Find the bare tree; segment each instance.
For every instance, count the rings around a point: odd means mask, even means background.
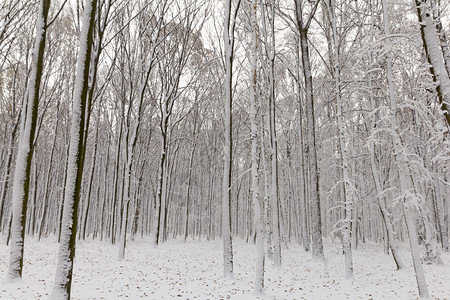
[[[90,68],[97,0],[87,0],[84,7],[83,18],[83,23],[80,35],[80,49],[78,57],[75,88],[73,96],[72,117],[67,173],[67,179],[64,198],[64,204],[60,244],[54,285],[51,298],[56,299],[70,299],[72,280],[74,256],[75,256],[78,216],[77,216],[81,190],[82,175],[84,166],[83,155],[85,127],[86,110],[89,87],[89,82]]]
[[[128,146],[126,160],[124,185],[123,189],[125,198],[123,206],[122,225],[120,236],[119,251],[119,259],[124,259],[125,253],[126,239],[128,219],[128,213],[131,195],[131,182],[130,184],[133,162],[134,164],[135,150],[142,118],[145,93],[151,72],[156,61],[156,47],[158,44],[164,19],[160,18],[154,26],[155,37],[152,40],[150,49],[146,51],[142,44],[139,49],[139,67],[140,65],[139,75],[136,116],[133,126],[131,130],[131,135],[127,132],[127,140],[126,142]],[[139,30],[140,40],[143,40],[143,35],[148,24],[142,22],[139,25]],[[149,23],[154,20],[154,15],[149,17]],[[129,105],[130,109],[133,106],[131,102]]]
[[[274,263],[276,267],[281,267],[282,263],[281,256],[280,223],[279,183],[278,166],[278,152],[276,128],[276,122],[275,75],[275,7],[274,1],[270,1],[270,6],[266,1],[261,1],[261,8],[263,25],[262,28],[265,54],[268,60],[267,64],[267,68],[269,88],[268,94],[269,106],[270,147],[271,163],[271,195],[272,205],[271,205],[273,253]],[[266,24],[266,6],[270,7],[270,11],[268,14],[270,35],[268,32]]]
[[[235,31],[237,13],[240,6],[241,0],[238,0],[235,6],[233,16],[232,13],[232,0],[227,0],[225,6],[224,30],[223,32],[225,59],[225,68],[226,72],[225,87],[225,104],[224,127],[224,163],[222,189],[222,235],[223,241],[224,277],[233,277],[233,257],[232,242],[231,223],[230,206],[232,167],[232,105],[233,101],[232,90],[232,71],[234,55]]]
[[[250,117],[250,121],[251,131],[250,135],[251,141],[251,188],[252,202],[254,214],[254,222],[256,238],[256,252],[257,252],[255,272],[255,291],[261,295],[264,291],[264,267],[265,263],[264,250],[264,229],[263,206],[260,198],[259,185],[259,158],[258,143],[259,145],[257,114],[258,107],[257,100],[257,94],[258,78],[257,74],[258,42],[258,27],[259,29],[257,18],[257,0],[253,0],[251,10],[252,43],[251,56],[251,69],[250,76],[251,82]]]
[[[309,156],[310,186],[311,229],[312,239],[312,255],[324,259],[322,235],[320,205],[319,184],[317,160],[316,137],[316,133],[314,111],[314,101],[311,63],[309,55],[309,47],[308,32],[320,0],[313,3],[309,13],[305,17],[304,12],[306,4],[301,0],[295,0],[297,28],[300,35],[300,45],[303,68],[304,82],[306,94],[306,107],[307,129],[307,144]]]
[[[341,59],[340,54],[340,42],[338,34],[336,17],[334,4],[332,0],[328,0],[326,5],[328,16],[332,30],[332,45],[328,45],[332,50],[334,66],[333,67],[334,72],[333,73],[335,84],[335,93],[337,109],[337,115],[339,139],[339,150],[341,158],[344,195],[345,214],[344,219],[338,227],[342,237],[343,250],[345,255],[345,273],[347,277],[353,277],[352,247],[351,242],[351,222],[353,206],[354,190],[353,182],[350,176],[347,149],[347,144],[345,136],[345,126],[343,114],[341,90],[341,67],[340,63]]]
[[[409,167],[407,158],[399,134],[397,124],[397,101],[395,91],[394,80],[392,66],[392,53],[388,53],[386,59],[387,75],[389,91],[390,107],[390,117],[392,132],[392,136],[393,152],[400,183],[401,202],[407,228],[415,274],[420,297],[429,298],[429,295],[419,251],[419,246],[415,224],[413,218],[412,211],[413,207],[412,202],[412,188],[410,180]],[[384,28],[386,36],[390,36],[387,1],[383,0],[382,2],[383,6]]]
[[[11,230],[11,246],[9,267],[7,276],[8,280],[14,280],[22,277],[23,263],[24,238],[26,222],[26,216],[29,194],[30,176],[31,164],[34,151],[34,142],[37,123],[40,87],[43,68],[44,53],[47,27],[47,20],[50,4],[50,0],[40,0],[39,9],[36,24],[36,35],[33,56],[33,61],[24,99],[22,105],[19,143],[19,147],[16,162],[16,167],[14,176],[12,202],[13,200],[13,216]]]

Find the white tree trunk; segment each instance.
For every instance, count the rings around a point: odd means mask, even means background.
[[[273,3],[271,4],[270,25],[271,36],[269,37],[266,25],[266,13],[265,9],[268,4],[261,1],[262,20],[263,24],[262,28],[266,53],[268,60],[268,75],[269,89],[268,93],[269,99],[269,116],[270,138],[271,173],[271,185],[270,194],[272,202],[271,203],[272,231],[272,245],[274,264],[278,269],[282,266],[281,254],[280,227],[279,197],[278,176],[278,155],[276,129],[275,122],[276,118],[275,111],[275,83],[274,72],[275,50],[275,32],[274,21],[275,15]]]
[[[144,62],[141,54],[140,56],[140,69],[141,75],[139,85],[137,116],[133,126],[130,140],[128,146],[125,171],[124,188],[124,193],[125,197],[122,218],[122,223],[119,241],[119,246],[118,259],[121,260],[125,258],[126,239],[128,220],[128,214],[131,197],[130,193],[131,185],[131,174],[135,156],[135,150],[138,137],[142,114],[143,103],[148,80],[153,64],[153,59],[146,70],[143,70]]]
[[[50,5],[50,0],[40,0],[36,24],[36,31],[30,76],[27,85],[22,105],[19,142],[14,176],[12,196],[12,212],[11,235],[10,258],[7,276],[7,280],[11,281],[22,277],[23,262],[24,240],[27,208],[29,195],[30,175],[30,171],[34,147],[34,141],[36,129],[39,100],[39,93],[43,66],[43,62],[47,27],[47,18]]]
[[[252,7],[252,37],[252,47],[251,78],[251,105],[250,112],[251,134],[251,152],[252,156],[251,173],[251,190],[254,214],[254,220],[256,235],[256,243],[257,253],[255,271],[255,292],[258,294],[263,294],[264,290],[264,224],[262,212],[262,207],[260,199],[258,168],[259,170],[258,157],[258,129],[256,116],[257,86],[257,67],[258,45],[258,34],[257,11],[257,0],[253,0]]]
[[[441,236],[442,250],[445,252],[449,252],[449,248],[448,225],[445,216],[445,211],[443,203],[445,203],[445,193],[443,193],[440,184],[439,179],[436,179],[437,182],[435,183],[436,193],[435,202],[436,200],[436,208],[439,227],[439,231]],[[438,176],[442,176],[442,172],[441,171],[437,171]]]
[[[273,254],[271,244],[271,237],[272,235],[270,223],[270,215],[269,206],[270,208],[269,199],[270,198],[269,191],[269,186],[267,172],[267,165],[265,157],[266,157],[265,151],[264,134],[264,121],[263,116],[264,115],[260,114],[260,129],[261,131],[259,135],[260,141],[261,153],[261,157],[262,171],[264,175],[264,179],[263,184],[264,188],[263,211],[262,210],[264,222],[265,242],[265,253],[268,259],[273,259]]]
[[[77,215],[81,189],[83,166],[82,152],[84,137],[84,122],[88,89],[90,58],[92,50],[92,39],[95,21],[95,16],[97,0],[88,0],[85,4],[83,16],[83,23],[80,38],[80,48],[77,61],[76,79],[73,97],[72,116],[67,174],[67,180],[64,199],[63,220],[62,219],[61,237],[54,285],[51,297],[53,299],[70,299],[74,257],[75,257],[75,251],[77,227]]]
[[[234,50],[234,30],[237,12],[240,5],[240,0],[238,0],[232,20],[231,15],[232,0],[227,0],[225,7],[224,31],[223,32],[225,59],[226,76],[225,83],[225,103],[224,126],[224,166],[223,173],[222,196],[222,230],[223,248],[224,270],[224,277],[233,278],[233,258],[230,209],[231,183],[232,151],[232,70]]]
[[[11,166],[13,158],[14,150],[15,139],[20,123],[20,118],[16,118],[12,126],[8,148],[8,151],[6,157],[5,173],[2,179],[2,187],[0,193],[0,232],[2,229],[2,223],[6,201],[6,197],[10,180],[11,172]]]
[[[386,241],[390,248],[395,262],[398,270],[403,269],[404,265],[398,249],[397,242],[395,241],[393,228],[389,217],[390,213],[387,209],[385,199],[383,195],[383,189],[381,185],[380,178],[378,173],[378,169],[375,162],[375,154],[374,143],[372,140],[369,145],[370,158],[371,162],[372,174],[374,179],[377,195],[378,203],[383,220],[383,224],[385,228],[387,237],[387,241]]]
[[[353,194],[354,186],[349,174],[349,165],[347,155],[347,150],[345,136],[345,125],[342,113],[341,86],[341,81],[340,74],[341,70],[340,66],[339,43],[335,13],[332,0],[327,3],[328,12],[333,34],[334,73],[335,85],[335,92],[337,108],[338,129],[339,135],[339,148],[341,156],[342,168],[342,172],[344,188],[345,217],[339,230],[341,231],[342,235],[343,250],[345,257],[345,273],[346,277],[353,277],[352,247],[351,246],[351,223],[353,200]]]
[[[418,9],[419,21],[421,17],[421,28],[424,47],[425,47],[429,61],[432,66],[432,71],[435,78],[435,84],[440,100],[442,109],[444,112],[448,125],[450,125],[450,114],[448,111],[450,104],[450,74],[448,74],[445,64],[445,57],[443,57],[443,52],[440,46],[440,40],[436,31],[436,27],[434,23],[431,1],[419,0],[415,0]]]
[[[401,143],[400,137],[398,131],[396,112],[397,110],[397,101],[395,91],[392,64],[392,54],[388,53],[386,57],[390,106],[392,139],[394,156],[400,183],[400,192],[403,199],[402,202],[402,206],[405,218],[409,239],[412,257],[416,278],[419,294],[420,297],[429,298],[429,294],[419,251],[419,247],[417,234],[411,210],[412,205],[411,198],[413,193],[409,179],[410,177],[408,173],[409,168],[407,158],[404,152],[405,150]],[[384,27],[386,36],[390,36],[389,24],[386,0],[382,1],[383,7]]]

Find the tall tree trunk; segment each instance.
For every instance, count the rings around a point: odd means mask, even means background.
[[[123,113],[121,117],[118,135],[117,145],[116,150],[116,154],[114,172],[114,190],[111,211],[111,224],[110,229],[111,239],[111,243],[115,245],[116,229],[116,225],[117,203],[118,195],[119,177],[120,161],[121,141],[122,143]]]
[[[337,24],[333,1],[329,0],[326,4],[328,11],[328,16],[332,30],[332,37],[333,45],[329,45],[333,52],[334,58],[332,62],[333,63],[335,86],[335,93],[337,108],[338,129],[339,135],[339,148],[341,157],[343,182],[345,211],[344,219],[340,228],[342,235],[342,241],[345,258],[345,273],[346,277],[353,277],[352,249],[351,244],[351,224],[353,201],[353,193],[354,187],[350,178],[345,135],[345,125],[342,113],[341,84],[341,72],[339,46],[340,45],[337,28]]]
[[[317,162],[317,155],[315,129],[314,104],[313,91],[312,72],[311,63],[309,55],[309,49],[308,33],[309,25],[314,15],[319,1],[315,2],[314,7],[306,22],[303,21],[302,6],[302,0],[295,0],[297,25],[300,35],[300,45],[302,56],[303,71],[306,94],[306,107],[307,129],[307,135],[309,158],[310,184],[310,203],[311,219],[312,241],[312,255],[317,258],[324,259],[320,205],[319,184],[319,178]]]
[[[302,242],[304,250],[308,252],[310,251],[310,242],[311,244],[310,236],[308,230],[308,222],[306,204],[308,201],[306,190],[305,181],[305,167],[303,133],[303,116],[302,93],[300,77],[300,56],[299,41],[297,37],[296,44],[296,55],[297,75],[296,73],[297,86],[296,91],[297,89],[298,104],[298,117],[299,139],[299,191],[300,195],[299,195],[301,223],[301,230]]]
[[[66,188],[67,178],[68,161],[70,144],[69,145],[65,154],[66,155],[64,160],[65,164],[63,171],[64,173],[64,179],[60,202],[58,210],[58,243],[60,243],[61,237],[62,224],[63,216],[64,204],[65,196],[64,198]],[[70,139],[68,142],[70,143]]]
[[[405,266],[399,252],[398,245],[395,239],[395,233],[390,218],[391,213],[388,211],[385,198],[383,194],[384,189],[379,171],[379,167],[376,163],[375,159],[375,143],[373,134],[376,129],[377,120],[379,119],[379,114],[377,112],[373,114],[371,122],[372,134],[371,138],[369,140],[369,146],[371,169],[375,185],[377,196],[378,204],[382,218],[383,229],[385,249],[385,253],[389,255],[389,248],[391,252],[398,270],[403,269]],[[378,107],[374,93],[374,87],[372,84],[372,73],[368,71],[368,84],[369,96],[372,108],[375,112],[378,108]],[[372,8],[371,13],[370,42],[373,42],[374,38],[375,13]],[[373,58],[371,54],[369,54],[369,59],[368,66],[373,62]],[[370,67],[366,66],[367,70]]]
[[[93,34],[95,22],[95,16],[97,0],[87,0],[84,7],[83,22],[80,38],[80,50],[78,55],[75,88],[73,98],[73,106],[69,152],[67,175],[67,181],[64,199],[63,221],[61,233],[61,241],[59,251],[54,285],[51,297],[54,299],[70,299],[74,258],[75,254],[77,226],[78,217],[77,216],[80,197],[83,169],[84,164],[83,157],[84,140],[85,129],[84,125],[88,92],[89,88],[88,84]]]
[[[235,9],[234,15],[231,17],[232,0],[227,0],[225,7],[225,13],[223,37],[224,41],[226,78],[225,81],[225,104],[224,127],[224,164],[222,190],[222,230],[223,248],[224,270],[224,277],[233,278],[233,255],[232,244],[231,221],[231,205],[230,201],[231,193],[232,161],[232,70],[234,54],[234,32],[237,14],[241,1],[238,0]]]
[[[257,253],[255,271],[255,289],[256,293],[261,294],[264,292],[264,226],[262,203],[260,199],[259,186],[259,178],[258,174],[259,168],[258,160],[259,156],[258,149],[258,138],[257,113],[257,67],[258,45],[258,33],[257,10],[257,0],[253,0],[252,9],[252,48],[253,49],[251,67],[251,102],[250,113],[251,135],[251,162],[251,191],[254,215],[254,224],[256,236],[256,248]]]
[[[158,172],[158,176],[157,199],[157,203],[155,219],[155,242],[157,246],[162,240],[163,236],[162,238],[164,228],[161,226],[163,222],[164,218],[165,208],[165,204],[167,173],[167,162],[166,164],[167,156],[167,136],[168,118],[166,115],[167,113],[164,107],[163,112],[161,119],[161,150],[159,167]]]
[[[265,153],[264,132],[263,127],[264,129],[264,119],[262,114],[260,114],[260,129],[261,131],[259,135],[260,139],[261,155],[261,162],[263,170],[262,171],[264,175],[263,185],[264,187],[263,210],[262,213],[264,222],[265,240],[265,254],[269,259],[273,259],[273,253],[271,245],[272,228],[270,225],[270,212],[269,208],[270,206],[269,201],[270,197],[269,192],[269,187],[267,171],[267,165],[265,157],[266,157]]]
[[[194,156],[196,148],[197,143],[196,138],[197,140],[197,132],[196,132],[198,113],[198,108],[194,117],[195,118],[194,123],[193,135],[192,139],[191,152],[189,157],[188,170],[188,177],[186,189],[185,212],[184,237],[184,241],[186,241],[188,235],[189,223],[189,211],[190,199],[191,187],[192,175]]]
[[[275,29],[274,25],[275,9],[272,1],[271,13],[269,18],[270,22],[271,37],[270,46],[268,41],[269,37],[267,32],[266,23],[265,4],[261,2],[264,40],[266,46],[265,51],[269,61],[268,71],[269,91],[269,122],[270,132],[271,178],[272,220],[272,231],[273,253],[274,265],[279,268],[282,266],[281,257],[280,226],[280,214],[279,210],[280,206],[279,201],[278,172],[278,150],[276,130],[275,99],[275,81],[274,76],[275,54]]]
[[[135,150],[138,138],[139,131],[142,115],[142,110],[145,93],[145,91],[152,67],[152,62],[144,74],[144,70],[141,70],[142,74],[141,81],[139,84],[139,94],[137,112],[137,117],[134,124],[132,131],[130,140],[128,144],[128,149],[127,153],[125,173],[124,190],[125,199],[122,220],[119,248],[119,253],[118,255],[119,259],[124,259],[125,255],[126,239],[127,228],[128,220],[128,213],[130,202],[131,173],[135,157]],[[144,62],[142,60],[140,66],[143,66]]]
[[[7,280],[14,280],[22,277],[23,263],[24,238],[26,222],[26,216],[29,193],[31,163],[34,150],[34,141],[37,122],[39,99],[39,93],[43,67],[45,45],[47,29],[47,18],[50,5],[50,0],[40,0],[36,24],[36,33],[31,71],[22,105],[19,143],[16,161],[12,195],[12,216],[10,258],[9,266],[7,276]]]
[[[407,172],[409,168],[407,159],[404,153],[405,150],[401,142],[397,125],[397,118],[396,114],[397,110],[397,101],[395,91],[392,64],[392,54],[388,53],[386,58],[388,81],[390,104],[392,139],[394,156],[400,183],[400,193],[402,194],[403,200],[401,201],[409,238],[412,257],[416,278],[419,294],[420,297],[429,298],[429,294],[426,282],[420,255],[417,234],[411,210],[412,204],[411,194],[413,193]],[[384,23],[384,28],[386,36],[390,36],[387,2],[386,0],[382,0]]]

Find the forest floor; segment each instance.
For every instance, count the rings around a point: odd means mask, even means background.
[[[117,299],[121,298],[136,299],[140,298],[153,299],[414,299],[418,298],[414,274],[408,249],[406,244],[400,249],[408,268],[403,271],[395,271],[395,266],[391,257],[384,254],[381,245],[365,244],[353,253],[354,263],[354,279],[344,279],[344,257],[339,250],[339,245],[326,241],[325,246],[326,264],[312,259],[311,254],[306,252],[299,246],[291,245],[282,249],[283,268],[279,270],[274,269],[271,261],[266,262],[265,297],[257,296],[253,293],[255,246],[236,239],[233,246],[235,263],[235,280],[224,280],[222,274],[222,240],[208,241],[170,241],[155,248],[149,239],[138,239],[128,243],[125,260],[121,261],[117,259],[118,248],[110,243],[90,240],[78,242],[74,270],[72,289],[72,299]],[[58,246],[54,238],[47,238],[40,241],[30,237],[26,237],[23,281],[14,283],[4,283],[9,257],[9,250],[5,244],[5,236],[0,236],[0,299],[46,299],[51,291],[55,272]],[[450,299],[450,254],[441,254],[445,265],[424,265],[430,293],[433,299]]]

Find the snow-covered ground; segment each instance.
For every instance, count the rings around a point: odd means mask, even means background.
[[[228,281],[222,278],[222,245],[220,240],[212,241],[171,241],[157,247],[152,246],[150,240],[129,241],[125,261],[117,261],[118,247],[105,242],[93,241],[79,242],[77,248],[72,289],[72,299],[117,299],[121,298],[136,299],[140,298],[153,299],[262,299],[253,293],[255,246],[239,240],[234,240],[235,276],[234,281]],[[383,254],[380,245],[362,245],[358,251],[354,252],[354,279],[344,279],[344,256],[339,253],[337,244],[325,243],[327,265],[311,259],[310,254],[303,251],[300,246],[292,245],[283,249],[283,269],[275,270],[270,262],[266,262],[265,299],[417,299],[415,280],[409,254],[405,245],[402,249],[403,259],[408,262],[408,269],[404,271],[396,271],[391,257]],[[32,238],[26,238],[23,282],[7,283],[1,281],[5,278],[9,254],[4,236],[0,240],[0,299],[46,299],[52,288],[56,265],[57,244],[54,238],[44,239],[38,242]],[[450,299],[450,255],[442,254],[444,266],[424,265],[426,277],[431,296],[435,299]]]

